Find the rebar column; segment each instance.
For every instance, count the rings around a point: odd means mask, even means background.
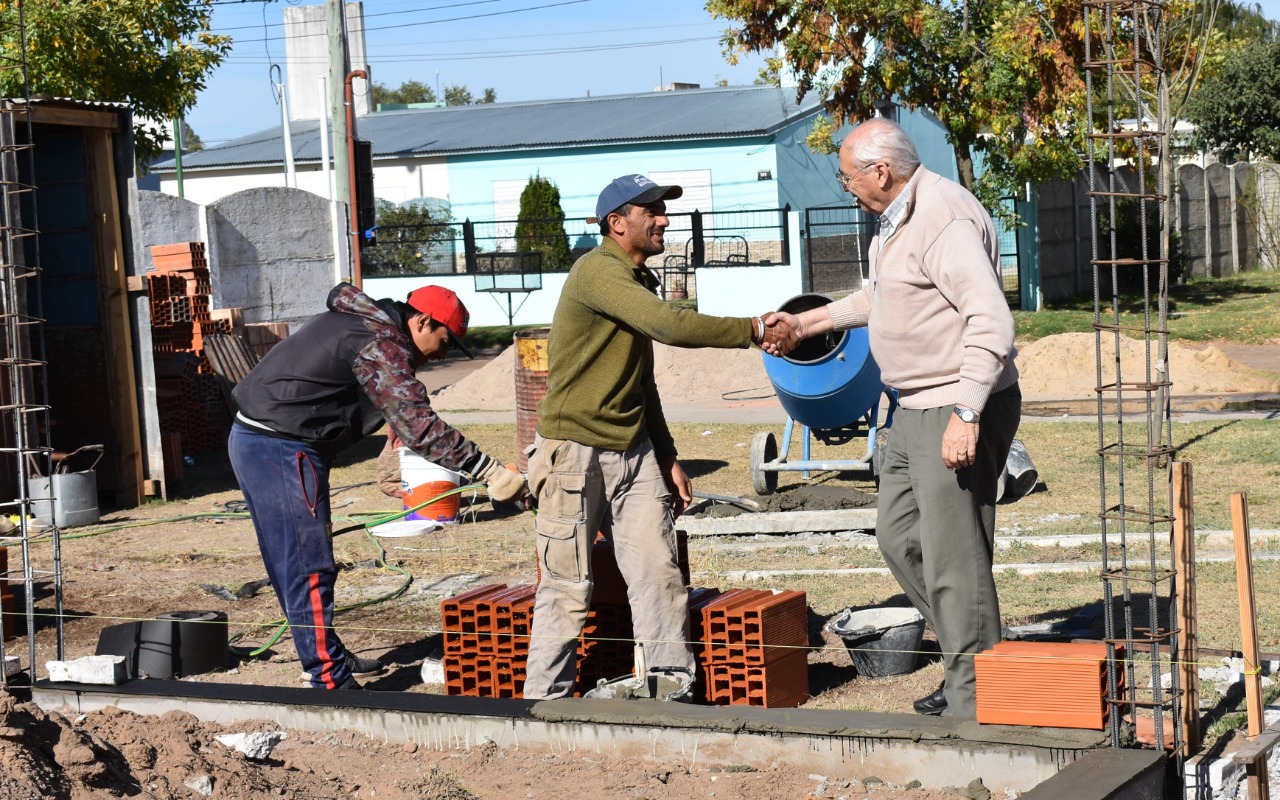
[[[1172,627],[1178,584],[1171,552],[1161,557],[1158,545],[1171,541],[1173,497],[1170,465],[1175,451],[1170,430],[1169,379],[1167,367],[1167,297],[1169,244],[1164,224],[1169,191],[1164,184],[1169,150],[1168,112],[1163,55],[1166,5],[1152,0],[1085,0],[1084,13],[1088,130],[1088,158],[1094,298],[1100,526],[1103,542],[1102,581],[1108,661],[1108,701],[1112,745],[1120,747],[1125,723],[1136,724],[1140,733],[1150,724],[1156,749],[1174,748],[1180,770],[1183,734],[1179,712],[1178,631]]]
[[[0,57],[0,70],[21,76],[22,98],[0,100],[0,337],[0,427],[0,456],[6,459],[17,491],[13,499],[0,503],[0,512],[14,521],[14,527],[0,536],[0,544],[9,552],[8,568],[0,577],[4,590],[20,584],[23,595],[28,679],[35,680],[37,617],[35,599],[37,586],[52,593],[54,608],[51,615],[53,622],[55,659],[63,659],[63,596],[60,533],[56,525],[36,525],[36,511],[53,520],[53,475],[44,350],[42,296],[34,180],[33,138],[23,5],[19,3],[0,8],[0,36],[21,43],[14,58]],[[29,477],[49,477],[49,491],[35,498]],[[0,670],[0,682],[7,686],[11,680],[7,670]],[[7,654],[0,636],[0,660]],[[13,558],[15,548],[21,560]]]

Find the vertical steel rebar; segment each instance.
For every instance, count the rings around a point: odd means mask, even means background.
[[[1094,306],[1098,472],[1103,559],[1102,572],[1111,743],[1121,745],[1125,722],[1151,729],[1156,749],[1172,745],[1180,772],[1183,736],[1179,711],[1181,700],[1178,671],[1179,637],[1172,623],[1179,583],[1171,556],[1161,559],[1159,543],[1171,541],[1173,524],[1172,445],[1167,360],[1167,304],[1169,240],[1164,231],[1169,192],[1165,180],[1169,146],[1167,88],[1163,57],[1166,4],[1157,0],[1086,0],[1084,4],[1087,140]],[[1133,338],[1140,340],[1142,364],[1122,358]],[[1173,743],[1166,742],[1165,717],[1171,714]]]
[[[19,73],[23,96],[0,101],[0,326],[4,339],[0,346],[0,369],[4,374],[3,389],[7,394],[0,403],[7,436],[0,449],[9,459],[17,490],[15,499],[0,504],[0,512],[16,518],[16,528],[0,538],[0,546],[21,550],[21,579],[16,578],[12,562],[0,579],[5,588],[21,582],[24,596],[29,679],[35,680],[37,616],[35,598],[37,585],[46,584],[52,592],[55,659],[64,658],[63,598],[60,532],[55,525],[37,529],[33,513],[42,503],[53,518],[53,472],[43,332],[43,317],[33,142],[32,112],[26,54],[27,42],[23,4],[19,2],[0,11],[0,35],[19,43],[15,58],[0,59],[0,69]],[[49,478],[49,497],[34,498],[29,480],[33,467]],[[6,669],[0,679],[7,686],[10,681]],[[0,640],[0,659],[6,653]]]

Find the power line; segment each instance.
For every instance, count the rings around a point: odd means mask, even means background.
[[[546,56],[633,49],[711,41],[717,37],[695,37],[690,38],[628,43],[623,44],[552,48],[537,50],[505,51],[446,52],[423,55],[404,55],[398,56],[381,53],[376,56],[377,63],[409,63],[437,61],[442,59],[455,60],[479,60]],[[246,57],[227,59],[243,65],[261,63],[255,55]],[[311,59],[294,59],[294,63],[325,63],[326,59],[318,57]],[[369,55],[370,60],[375,60],[375,56]]]
[[[365,27],[364,31],[390,30],[493,17],[546,9],[589,2],[594,0],[562,0],[558,2],[535,6],[486,13],[423,21],[401,23],[375,27]],[[440,6],[433,9],[415,9],[393,12],[383,12],[372,14],[365,14],[364,17],[397,15],[417,13],[423,10],[435,10],[460,6],[468,6],[491,2],[497,2],[501,0],[472,0],[472,2],[463,3],[447,6]],[[245,26],[220,27],[209,32],[216,34],[221,34],[227,31],[257,29],[258,25]],[[271,27],[283,27],[283,23],[273,23]],[[267,0],[251,0],[257,2],[262,2]],[[295,38],[309,38],[309,36],[304,36]]]

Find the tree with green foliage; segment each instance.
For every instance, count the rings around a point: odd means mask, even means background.
[[[416,80],[410,80],[393,89],[383,84],[375,82],[371,86],[372,98],[375,108],[380,105],[397,104],[434,103],[438,101],[435,91],[428,85]]]
[[[521,192],[516,233],[517,249],[524,251],[537,251],[542,253],[542,269],[553,270],[569,266],[571,261],[569,242],[564,226],[565,214],[562,208],[559,189],[553,182],[536,174]]]
[[[1242,48],[1228,56],[1218,74],[1208,78],[1186,107],[1186,117],[1197,126],[1196,142],[1220,153],[1227,162],[1250,154],[1269,159],[1280,159],[1280,40],[1274,39],[1269,42]]]
[[[441,100],[431,87],[419,81],[410,80],[393,89],[376,82],[372,85],[372,99],[375,106],[393,104],[436,103]],[[496,101],[496,91],[492,88],[486,88],[478,100],[465,85],[451,85],[445,87],[443,91],[444,96],[443,101],[446,106],[456,106],[492,103]]]
[[[192,127],[184,121],[182,124],[182,141],[184,152],[197,152],[203,150],[205,146],[202,140]]]
[[[474,98],[469,89],[464,85],[451,85],[444,88],[444,99],[447,106],[457,106],[479,104],[490,104],[496,102],[496,91],[492,88],[486,88],[479,99]]]
[[[24,88],[22,69],[0,69],[0,93],[9,98],[41,93],[82,100],[125,103],[132,107],[135,117],[135,148],[138,164],[150,163],[161,152],[168,134],[162,121],[180,118],[192,109],[212,70],[221,63],[231,47],[231,37],[210,34],[211,0],[77,0],[73,2],[0,2],[0,58],[8,65],[23,64],[23,49],[18,26],[20,7],[25,21],[27,78],[30,85]]]
[[[745,53],[769,53],[781,47],[780,60],[761,78],[769,83],[784,67],[796,76],[798,100],[813,92],[824,99],[829,118],[820,118],[809,139],[812,148],[833,150],[833,133],[845,123],[868,118],[888,101],[931,110],[945,126],[961,182],[993,209],[1003,197],[1020,190],[1024,183],[1071,176],[1079,167],[1083,141],[1078,110],[1084,107],[1085,86],[1081,73],[1081,5],[1075,0],[990,0],[981,4],[948,0],[777,0],[768,4],[751,0],[709,0],[706,7],[715,16],[733,23],[722,39],[731,64]],[[974,161],[980,154],[988,167],[980,178],[975,176]]]
[[[456,246],[456,231],[452,224],[452,213],[443,202],[418,199],[399,204],[378,198],[376,202],[376,245],[361,248],[362,271],[365,276],[416,275],[454,272],[453,258]]]

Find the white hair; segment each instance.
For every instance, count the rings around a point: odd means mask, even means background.
[[[896,178],[908,179],[920,165],[919,155],[911,139],[897,123],[885,118],[873,118],[862,123],[854,129],[864,131],[856,137],[851,133],[846,141],[851,157],[862,164],[887,163]]]

